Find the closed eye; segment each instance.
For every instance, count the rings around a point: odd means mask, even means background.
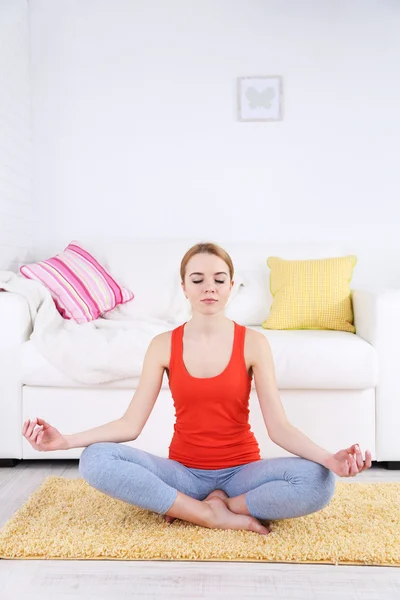
[[[201,280],[196,280],[198,281],[192,280],[195,284],[200,283],[203,281]],[[214,280],[218,283],[224,284],[223,283],[225,282],[222,280],[223,281],[219,280]]]

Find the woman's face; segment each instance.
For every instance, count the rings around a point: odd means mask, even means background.
[[[230,292],[234,282],[230,282],[230,277],[228,265],[219,257],[212,254],[204,253],[195,254],[188,262],[186,268],[185,279],[181,286],[191,304],[192,309],[205,314],[218,312],[223,310],[229,298]],[[206,302],[212,299],[212,302]]]

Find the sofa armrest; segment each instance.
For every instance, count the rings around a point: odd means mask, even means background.
[[[33,330],[33,326],[30,314],[29,307],[27,300],[19,294],[1,290],[0,293],[0,348],[6,348],[15,347],[28,340]]]
[[[22,426],[22,391],[20,353],[21,345],[30,338],[32,330],[32,322],[28,302],[22,295],[2,290],[0,294],[0,459],[9,458],[18,459],[22,458],[22,436],[21,432]]]
[[[376,455],[378,461],[400,461],[400,437],[398,433],[398,425],[400,421],[400,320],[400,290],[388,290],[354,289],[352,292],[354,319],[356,334],[368,342],[376,349],[378,357],[378,383],[376,389],[375,407],[376,421]]]

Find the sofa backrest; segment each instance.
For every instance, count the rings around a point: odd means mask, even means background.
[[[125,305],[119,306],[104,317],[109,318],[150,318],[166,320],[175,323],[181,323],[190,318],[191,311],[180,285],[180,263],[186,251],[194,244],[200,241],[216,241],[231,255],[235,269],[235,285],[225,311],[227,316],[244,325],[259,325],[268,316],[272,300],[270,289],[270,271],[266,261],[269,256],[277,256],[288,259],[307,259],[343,256],[349,253],[349,249],[338,244],[246,242],[201,239],[193,238],[132,240],[127,241],[99,240],[86,240],[80,237],[78,241],[82,244],[112,273],[114,277],[135,294],[135,298]],[[46,259],[62,251],[72,239],[64,244],[32,248],[27,262]]]

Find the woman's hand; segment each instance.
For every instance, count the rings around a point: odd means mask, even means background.
[[[28,420],[24,423],[22,431],[23,436],[27,439],[33,448],[38,451],[46,451],[68,449],[68,443],[66,438],[55,428],[41,418],[38,418],[32,421]]]
[[[325,466],[336,474],[341,477],[354,477],[359,473],[371,467],[371,452],[366,449],[365,456],[365,461],[363,460],[361,451],[358,445],[354,444],[350,448],[341,450],[329,457],[326,462]]]

